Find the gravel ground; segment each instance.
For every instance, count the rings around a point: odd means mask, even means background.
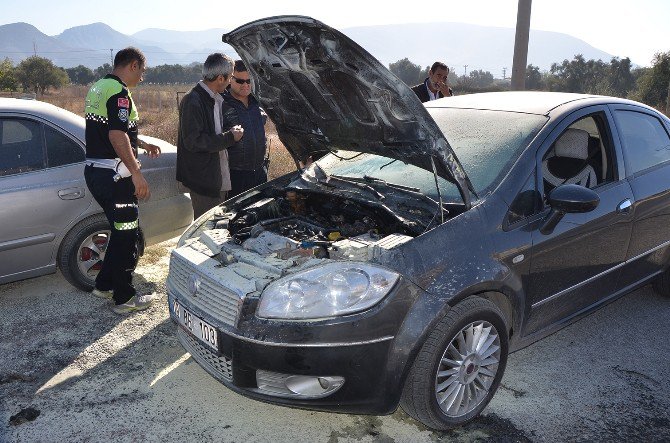
[[[449,432],[432,432],[399,411],[387,417],[359,416],[305,411],[261,403],[233,393],[204,372],[180,346],[168,314],[164,284],[172,241],[149,248],[137,269],[136,283],[141,290],[158,292],[160,299],[151,309],[122,318],[110,312],[106,302],[69,286],[60,273],[0,286],[0,442],[22,442],[81,441],[89,442],[182,441],[263,442],[299,441],[314,442],[559,441],[670,441],[670,342],[668,335],[670,300],[659,297],[648,286],[626,296],[590,316],[511,356],[500,389],[480,418],[464,428]]]

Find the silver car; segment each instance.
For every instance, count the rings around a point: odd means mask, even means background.
[[[0,98],[0,284],[55,272],[58,267],[70,283],[84,290],[90,290],[102,263],[110,231],[103,212],[88,190],[84,178],[85,144],[85,119],[56,106],[38,101],[7,98]],[[151,137],[141,136],[143,140],[160,146],[163,154],[157,159],[142,157],[143,173],[150,185],[151,195],[148,201],[140,202],[141,251],[147,246],[179,235],[191,223],[193,215],[189,197],[178,191],[175,179],[176,147],[162,140]]]

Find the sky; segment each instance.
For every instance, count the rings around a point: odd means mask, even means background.
[[[515,28],[518,0],[446,0],[435,2],[396,2],[392,8],[389,1],[353,0],[322,1],[316,0],[216,0],[191,0],[182,3],[166,0],[126,1],[121,3],[109,2],[107,6],[102,2],[87,0],[0,0],[0,25],[18,22],[29,22],[47,35],[56,35],[68,28],[102,21],[121,33],[131,34],[147,28],[157,28],[184,31],[204,30],[214,28],[232,29],[255,19],[277,15],[308,15],[338,29],[358,26],[405,23],[455,22]],[[597,48],[619,57],[630,57],[633,62],[641,66],[650,66],[654,53],[670,51],[670,0],[534,0],[532,4],[531,29],[560,32],[579,38]]]

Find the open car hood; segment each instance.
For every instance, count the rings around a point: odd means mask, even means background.
[[[440,129],[411,89],[356,43],[338,31],[312,18],[299,16],[279,16],[254,21],[223,35],[223,41],[233,46],[245,63],[255,83],[257,98],[276,126],[278,135],[295,160],[304,160],[310,156],[316,159],[333,150],[344,150],[377,154],[396,159],[433,171],[433,159],[437,173],[458,186],[467,207],[474,194],[472,186],[457,158]]]

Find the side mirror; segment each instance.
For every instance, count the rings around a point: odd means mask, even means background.
[[[546,235],[552,232],[558,223],[566,213],[584,213],[592,211],[598,206],[600,199],[596,192],[592,190],[582,186],[574,184],[568,184],[559,186],[551,191],[548,197],[548,202],[551,207],[551,211],[540,228],[540,233]]]

